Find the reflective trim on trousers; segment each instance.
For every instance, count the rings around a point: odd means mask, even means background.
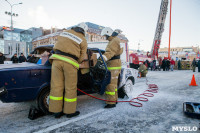
[[[63,100],[63,97],[58,97],[50,96],[50,99],[53,100]]]
[[[79,68],[79,64],[69,59],[59,55],[55,54],[54,54],[50,57],[54,57],[60,60],[62,60],[71,64],[78,68]]]
[[[115,92],[110,92],[106,91],[104,92],[108,95],[115,95]]]
[[[73,102],[77,101],[77,98],[70,99],[66,98],[63,99],[67,102]]]
[[[109,71],[110,70],[117,70],[123,68],[121,67],[107,67]]]

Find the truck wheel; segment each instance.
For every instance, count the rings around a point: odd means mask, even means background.
[[[48,112],[49,106],[49,97],[50,91],[49,87],[47,88],[45,88],[41,93],[38,99],[38,105],[40,110],[42,110],[42,112],[46,113],[44,114],[49,114],[49,110]]]

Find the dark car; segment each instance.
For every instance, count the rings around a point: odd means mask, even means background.
[[[0,99],[1,101],[6,103],[11,102],[21,102],[25,101],[36,100],[38,108],[47,114],[48,110],[49,96],[50,89],[51,69],[51,65],[48,64],[50,63],[45,63],[45,65],[39,64],[38,63],[40,59],[42,52],[43,54],[46,50],[49,54],[53,47],[53,45],[48,45],[44,46],[41,46],[36,48],[32,53],[32,63],[30,62],[21,63],[13,64],[6,64],[0,65]],[[78,75],[78,88],[88,93],[93,93],[95,89],[93,88],[99,88],[98,84],[99,85],[101,90],[101,84],[102,84],[99,80],[95,86],[94,83],[94,79],[92,78],[90,73],[82,74],[79,70]],[[94,51],[98,52],[98,48],[97,50],[93,49],[94,50],[88,49],[88,53],[89,65],[94,65],[92,60],[90,60],[90,59],[91,52],[95,52]],[[107,82],[103,85],[105,86],[109,83]],[[102,81],[104,80],[103,78]],[[80,93],[79,91],[78,94]]]

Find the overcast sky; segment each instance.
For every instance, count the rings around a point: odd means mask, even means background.
[[[39,27],[50,28],[51,26],[55,27],[60,28],[68,27],[82,22],[91,22],[100,25],[113,28],[111,29],[120,28],[129,40],[129,47],[132,49],[138,49],[138,44],[140,41],[140,49],[150,51],[152,46],[154,36],[159,12],[161,0],[9,0],[9,2],[13,4],[21,2],[24,4],[20,5],[13,6],[13,12],[19,14],[19,16],[14,18],[14,28],[22,28],[26,29],[32,27]],[[172,30],[171,47],[192,46],[196,46],[200,45],[200,0],[172,0]],[[0,26],[10,26],[10,16],[6,15],[4,11],[10,11],[10,7],[8,3],[4,0],[0,0]],[[161,43],[161,47],[167,47],[169,42],[169,9],[168,12],[165,25],[165,30],[162,37]]]

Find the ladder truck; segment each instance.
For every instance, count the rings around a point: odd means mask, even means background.
[[[153,60],[157,60],[158,58],[158,51],[160,47],[162,34],[164,30],[164,26],[167,13],[168,7],[168,0],[162,0],[161,3],[158,19],[156,29],[154,38],[152,48],[150,54],[148,52],[147,55],[142,55],[135,53],[130,54],[130,67],[133,68],[137,69],[139,66],[140,62],[142,63],[147,60],[151,62]]]
[[[150,57],[154,59],[158,59],[158,51],[160,47],[161,40],[162,34],[164,30],[164,26],[167,13],[168,7],[168,0],[162,0],[160,8],[159,16],[158,18],[156,30],[153,42],[152,48],[150,53]]]

